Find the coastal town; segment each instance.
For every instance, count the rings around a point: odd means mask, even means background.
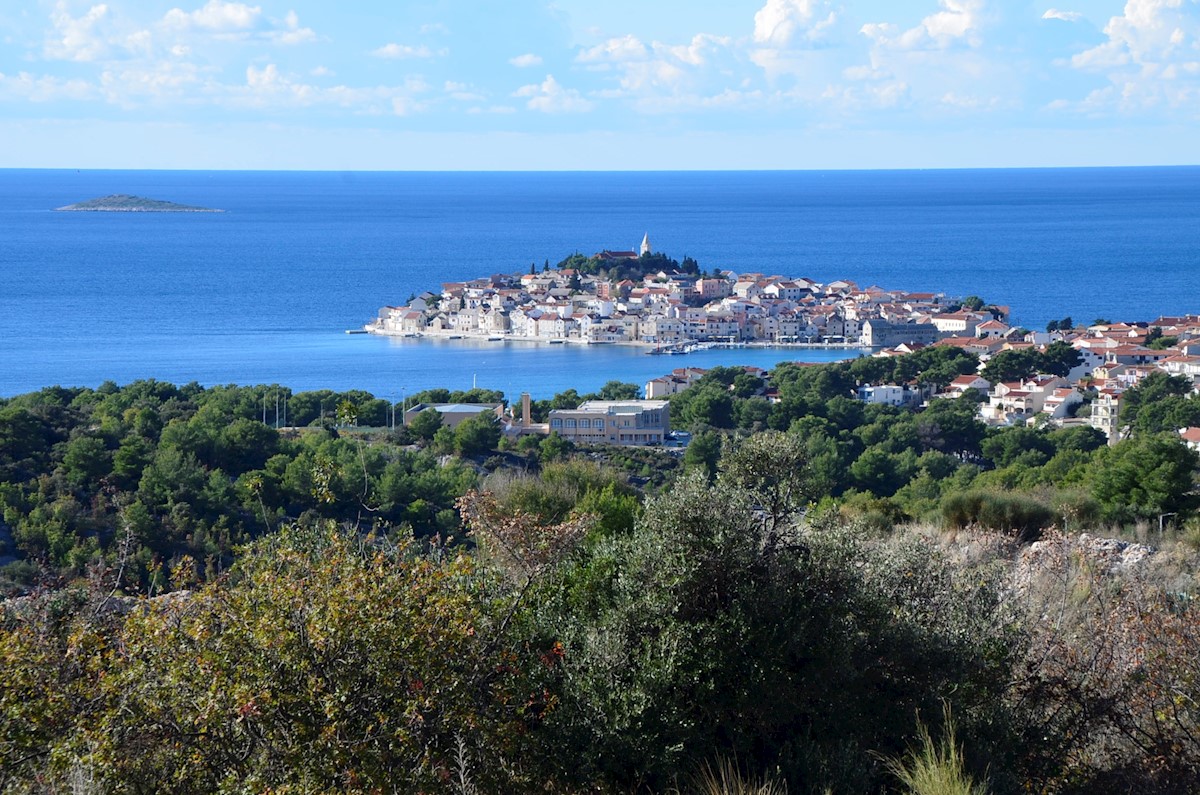
[[[952,298],[940,293],[861,287],[848,279],[821,283],[806,278],[719,270],[706,274],[690,259],[681,264],[653,252],[647,234],[637,251],[602,251],[590,257],[576,255],[558,266],[444,284],[440,292],[415,295],[403,306],[385,306],[365,331],[391,336],[538,342],[550,344],[624,344],[645,346],[649,353],[678,354],[713,345],[834,346],[863,349],[876,357],[902,356],[932,345],[957,347],[978,357],[980,373],[963,375],[950,382],[860,384],[854,397],[864,402],[917,407],[931,400],[972,395],[979,403],[979,417],[989,425],[1089,425],[1105,433],[1111,445],[1122,438],[1121,409],[1123,393],[1157,370],[1200,384],[1200,315],[1077,325],[1069,317],[1036,331],[1009,325],[1009,307],[986,304],[980,297]],[[666,399],[686,389],[705,374],[702,368],[680,367],[646,383],[643,401],[597,401],[553,413],[548,423],[532,424],[528,416],[489,407],[454,406],[447,415],[459,419],[482,410],[498,412],[512,434],[553,432],[576,441],[605,441],[621,444],[663,444],[670,432]],[[1003,353],[1067,351],[1066,363],[1053,373],[1032,371],[1017,377],[984,378],[989,362]],[[1200,451],[1200,427],[1180,430],[1183,441]],[[771,401],[770,373],[752,367],[763,382],[763,396]]]
[[[652,252],[647,234],[637,251],[601,251],[586,260],[598,274],[574,268],[531,270],[526,274],[499,274],[469,281],[442,284],[441,292],[413,296],[405,306],[385,306],[366,331],[386,335],[596,344],[636,344],[661,352],[683,352],[700,345],[731,344],[884,346],[935,342],[944,331],[965,331],[970,319],[966,314],[946,311],[957,303],[939,293],[896,291],[839,280],[821,284],[809,279],[727,271],[705,274],[692,269],[653,269],[654,264],[679,264]],[[971,329],[983,324],[983,332],[999,336],[1006,330],[1007,307],[993,307]],[[606,273],[645,272],[640,278],[603,278]]]

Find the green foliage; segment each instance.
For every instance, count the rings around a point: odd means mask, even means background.
[[[7,447],[0,448],[0,516],[12,533],[11,551],[26,559],[44,561],[55,573],[74,577],[90,566],[109,564],[123,570],[121,586],[135,590],[156,587],[154,569],[190,555],[208,577],[230,566],[236,547],[291,517],[327,518],[425,534],[457,530],[454,501],[476,483],[474,474],[457,463],[440,468],[432,455],[403,452],[388,439],[340,438],[318,428],[283,434],[273,428],[275,397],[289,394],[280,387],[181,387],[146,380],[121,387],[110,384],[95,390],[45,390],[0,404],[0,430],[9,434]],[[337,392],[339,400],[378,414],[377,403],[367,392]],[[122,552],[126,514],[137,516],[134,548]],[[333,412],[332,393],[305,393],[324,399],[326,416]],[[268,424],[262,422],[264,396],[268,406]],[[318,402],[313,400],[313,421],[317,420]]]
[[[634,400],[639,399],[641,392],[640,387],[636,384],[612,380],[605,383],[597,394],[597,398],[601,400]]]
[[[428,408],[416,414],[408,424],[409,431],[420,440],[431,441],[444,422],[442,416],[436,409]]]
[[[985,439],[982,444],[982,453],[998,467],[1006,467],[1018,463],[1028,466],[1039,466],[1047,462],[1054,452],[1054,445],[1043,431],[1023,426],[1016,426],[1000,430]]]
[[[1200,423],[1200,398],[1193,394],[1191,380],[1184,376],[1171,376],[1164,372],[1156,371],[1151,373],[1122,395],[1120,420],[1123,426],[1128,426],[1138,434],[1152,434],[1175,430]]]
[[[203,793],[221,791],[375,791],[403,784],[416,790],[442,791],[451,773],[463,766],[486,792],[529,788],[527,742],[553,710],[554,646],[543,647],[509,620],[520,599],[465,555],[421,554],[411,547],[392,548],[326,527],[314,530],[287,529],[247,551],[232,578],[176,598],[142,603],[123,620],[81,599],[62,610],[50,604],[34,613],[42,622],[31,632],[28,620],[0,624],[0,655],[6,661],[0,699],[8,719],[0,724],[0,764],[5,774],[31,774],[62,783],[83,763],[101,789],[134,792]]]
[[[661,253],[653,252],[641,256],[634,260],[607,261],[596,258],[590,258],[576,252],[561,261],[555,266],[555,270],[576,270],[584,274],[593,275],[616,282],[628,279],[640,282],[645,276],[662,271],[669,273],[680,272],[696,274],[700,271],[695,260],[685,257],[683,264]]]
[[[571,441],[564,438],[556,432],[552,432],[542,439],[538,445],[538,455],[540,462],[544,465],[564,458],[574,449],[574,445]]]
[[[929,588],[946,574],[928,548],[902,554],[867,551],[841,531],[802,532],[784,522],[777,524],[754,506],[777,484],[780,473],[750,473],[736,459],[713,487],[699,477],[685,477],[668,493],[650,503],[632,535],[596,542],[557,580],[548,582],[536,604],[548,632],[561,638],[567,659],[563,698],[549,755],[574,760],[577,785],[662,788],[678,773],[717,758],[735,758],[752,770],[777,770],[789,786],[830,783],[840,791],[873,791],[883,772],[865,750],[896,748],[907,731],[897,719],[919,705],[932,705],[946,676],[970,679],[974,699],[1001,681],[991,676],[997,648],[982,654],[978,621],[994,601],[967,585],[941,608],[920,614],[914,587]]]
[[[722,435],[712,431],[702,431],[691,438],[683,458],[684,469],[688,472],[699,471],[710,481],[715,479],[722,450]]]
[[[496,449],[500,441],[501,431],[499,420],[492,412],[486,411],[462,421],[454,430],[454,446],[459,455],[466,456],[479,456]]]
[[[1051,507],[1031,497],[1013,494],[970,491],[952,494],[943,501],[942,508],[944,519],[951,526],[961,528],[975,526],[1010,535],[1022,542],[1033,541],[1040,537],[1044,531],[1054,526],[1058,517]]]
[[[1001,351],[990,358],[980,374],[992,383],[1019,381],[1041,373],[1052,375],[1064,376],[1082,362],[1082,355],[1068,343],[1057,341],[1048,345],[1045,351],[1040,351],[1035,348],[1027,348]]]
[[[1175,436],[1168,434],[1141,436],[1120,442],[1116,446],[1104,450],[1092,477],[1092,492],[1109,517],[1120,520],[1135,518],[1156,518],[1159,514],[1185,511],[1193,507],[1193,474],[1199,462],[1197,455]]]
[[[850,467],[850,474],[857,487],[882,496],[891,496],[913,477],[917,469],[917,456],[911,449],[901,454],[891,453],[877,447],[872,447],[863,452]]]

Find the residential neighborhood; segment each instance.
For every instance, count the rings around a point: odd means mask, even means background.
[[[979,419],[991,426],[1034,425],[1066,426],[1089,425],[1104,433],[1112,445],[1125,436],[1128,430],[1120,419],[1124,393],[1155,372],[1187,378],[1200,393],[1200,314],[1178,317],[1162,317],[1150,322],[1093,324],[1087,327],[1060,329],[1050,334],[1010,328],[1001,336],[988,335],[987,322],[976,326],[977,337],[951,336],[931,344],[964,348],[979,357],[979,373],[959,376],[940,389],[929,384],[905,383],[862,384],[852,396],[866,403],[917,408],[931,400],[960,398],[969,395],[979,402]],[[1006,352],[1025,351],[1045,352],[1051,345],[1066,346],[1077,355],[1078,363],[1061,375],[1037,373],[1021,378],[991,382],[983,375],[992,359]],[[645,384],[646,397],[667,397],[682,392],[706,374],[702,368],[682,367]],[[764,381],[763,398],[776,403],[779,395],[770,385],[770,373],[751,366],[745,370]],[[872,353],[876,357],[902,356],[928,346],[907,343]],[[1181,428],[1180,437],[1192,448],[1200,450],[1200,428]],[[959,335],[964,329],[949,329]]]

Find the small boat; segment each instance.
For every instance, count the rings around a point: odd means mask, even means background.
[[[561,339],[550,339],[548,344],[564,344],[565,341]]]
[[[462,335],[450,335],[447,339],[454,340],[459,340],[463,338]]]
[[[491,336],[493,337],[488,337],[488,341],[491,342],[496,342],[503,341],[503,338],[498,336]]]

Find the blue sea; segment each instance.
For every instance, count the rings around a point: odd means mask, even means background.
[[[1014,321],[1032,328],[1063,316],[1136,320],[1200,311],[1200,167],[1155,168],[817,172],[517,173],[389,173],[0,170],[0,395],[12,395],[55,384],[93,386],[142,378],[210,384],[278,383],[297,390],[361,388],[394,399],[424,388],[482,386],[546,397],[568,388],[589,391],[612,379],[642,383],[675,367],[843,358],[847,351],[715,350],[679,357],[656,357],[632,348],[399,340],[343,333],[370,320],[381,307],[446,282],[552,264],[571,253],[635,247],[647,232],[654,248],[675,257],[694,256],[702,267],[765,272],[980,297],[1011,306]],[[227,210],[220,214],[55,213],[54,208],[115,192]]]

